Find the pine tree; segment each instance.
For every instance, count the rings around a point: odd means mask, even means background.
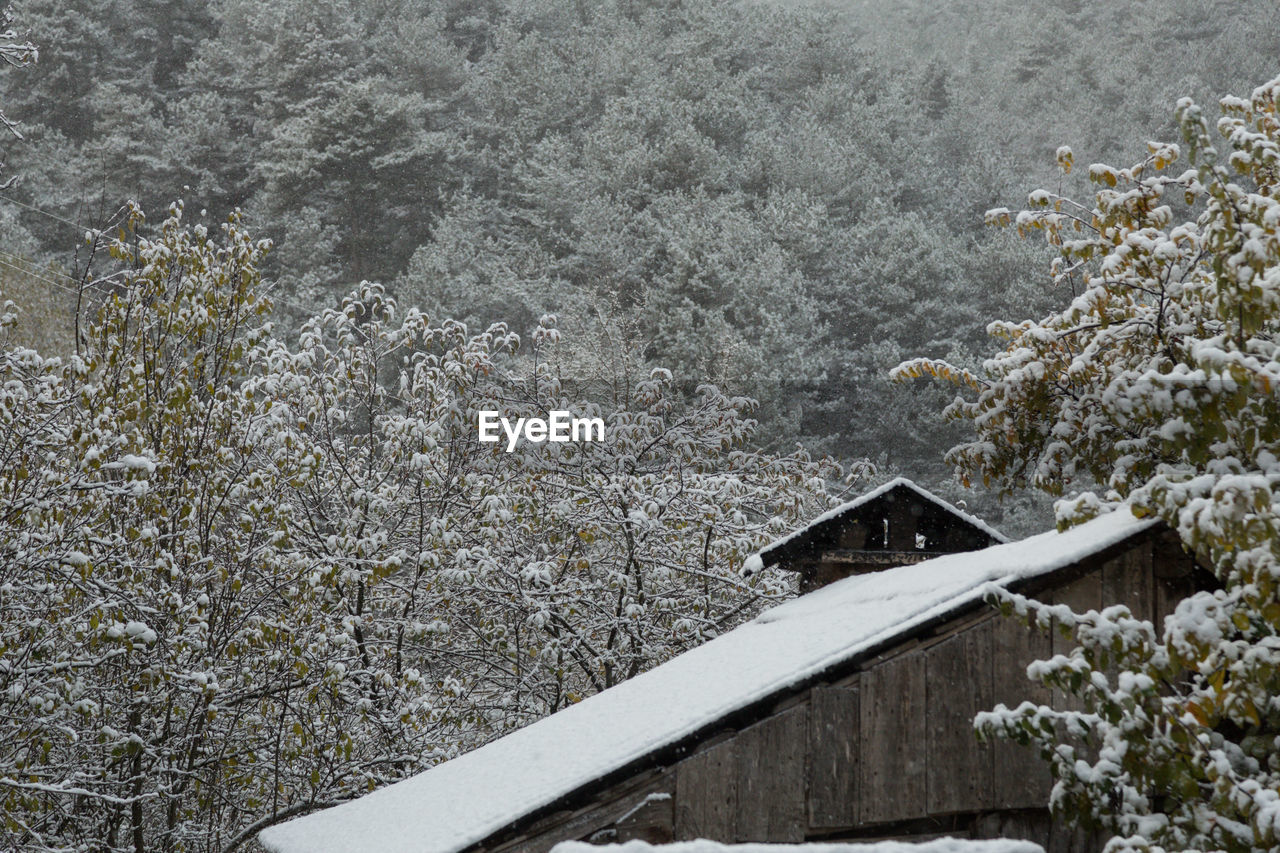
[[[38,56],[37,48],[28,40],[23,40],[13,25],[14,16],[11,7],[6,7],[0,13],[0,64],[20,68],[35,62]],[[0,109],[0,124],[14,137],[21,139],[21,134],[18,129],[17,122],[7,116]],[[13,178],[11,177],[0,184],[0,188],[6,188],[12,184]]]

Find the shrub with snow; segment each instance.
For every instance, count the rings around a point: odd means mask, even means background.
[[[1147,157],[1128,169],[1091,165],[1088,176],[1098,187],[1092,205],[1037,190],[1022,213],[992,210],[987,218],[1025,233],[1041,231],[1060,252],[1051,267],[1055,283],[1071,294],[1068,306],[1039,322],[993,323],[989,330],[1006,345],[977,372],[926,359],[900,364],[897,376],[936,375],[973,388],[977,396],[951,404],[947,416],[972,423],[978,437],[948,455],[962,478],[1012,488],[1025,483],[1071,498],[1058,504],[1060,523],[1068,525],[1110,508],[1163,518],[1222,584],[1180,603],[1160,634],[1121,606],[1079,615],[1009,596],[1003,603],[1046,624],[1050,615],[1075,633],[1077,650],[1031,667],[1031,676],[1083,698],[1084,711],[1065,711],[1027,705],[980,716],[982,728],[1039,745],[1058,777],[1051,806],[1061,815],[1098,824],[1115,835],[1108,850],[1263,849],[1280,845],[1280,271],[1280,84],[1277,78],[1246,98],[1224,97],[1215,135],[1201,108],[1186,99],[1176,109],[1185,144],[1149,143]],[[1064,732],[1082,735],[1089,745],[1058,742]],[[1058,162],[1069,171],[1073,154],[1063,147]],[[1185,155],[1189,168],[1173,168]]]

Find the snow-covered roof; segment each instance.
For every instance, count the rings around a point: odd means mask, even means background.
[[[864,842],[837,842],[790,844],[780,843],[724,843],[704,839],[658,844],[635,840],[620,844],[595,845],[584,842],[570,841],[560,843],[552,848],[551,853],[1045,853],[1043,846],[1030,841],[1006,839],[974,840],[950,838],[941,838],[920,842],[892,841]]]
[[[844,579],[776,607],[747,623],[664,664],[459,757],[347,803],[268,828],[258,836],[268,850],[279,853],[455,853],[485,839],[515,821],[661,749],[704,732],[725,716],[788,690],[931,621],[975,605],[989,583],[1005,585],[1071,565],[1150,528],[1156,522],[1139,520],[1123,509],[1060,533],[1051,531],[1028,539]]]
[[[1011,541],[1006,536],[977,517],[968,513],[904,477],[897,477],[860,496],[823,513],[802,527],[773,542],[758,553],[761,560],[752,562],[747,568],[762,568],[775,562],[768,557],[795,540],[806,535],[815,528],[877,499],[896,488],[904,487],[981,531],[1000,544]]]

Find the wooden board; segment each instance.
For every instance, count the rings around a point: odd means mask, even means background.
[[[809,825],[813,830],[852,827],[858,823],[858,798],[859,690],[855,687],[814,687],[810,694],[809,729],[808,807]]]
[[[1197,585],[1195,577],[1196,567],[1195,559],[1183,549],[1176,533],[1169,529],[1156,538],[1152,544],[1152,567],[1154,579],[1153,605],[1158,635],[1163,636],[1165,617],[1171,614],[1182,599],[1194,593]]]
[[[992,754],[990,749],[978,741],[973,725],[975,714],[992,708],[992,621],[986,620],[926,650],[927,748],[929,760],[926,809],[931,816],[986,809],[992,807]]]
[[[1102,572],[1095,570],[1065,586],[1053,591],[1052,602],[1056,604],[1067,604],[1076,613],[1099,609],[1102,605]],[[1074,640],[1064,637],[1055,630],[1053,637],[1053,654],[1065,653],[1075,646]]]
[[[904,496],[890,494],[885,497],[889,504],[886,516],[888,520],[888,532],[887,551],[913,551],[916,547],[917,516],[911,512],[914,501]]]
[[[1100,609],[1102,605],[1102,570],[1095,570],[1066,586],[1054,591],[1052,598],[1053,603],[1067,605],[1077,614]],[[1055,622],[1052,638],[1052,655],[1068,655],[1077,645],[1073,636],[1064,636]],[[1076,697],[1059,690],[1054,690],[1052,706],[1059,709],[1080,710],[1084,707]]]
[[[578,809],[550,815],[529,827],[518,837],[489,848],[504,853],[537,853],[548,850],[558,842],[568,840],[581,840],[595,837],[601,841],[616,840],[615,822],[619,821],[656,795],[670,795],[674,787],[674,775],[668,770],[661,769],[642,773],[606,790],[599,792],[599,799]]]
[[[733,739],[737,781],[737,841],[798,842],[805,838],[805,753],[807,742],[807,706],[801,705],[774,715],[744,730]]]
[[[653,844],[664,844],[674,840],[674,798],[668,793],[655,793],[646,797],[630,811],[617,820],[614,840],[619,843],[637,839]]]
[[[728,740],[696,753],[680,762],[676,769],[675,834],[676,840],[688,840],[700,838],[729,839],[736,837],[737,790],[734,757],[734,740]]]
[[[1158,636],[1163,636],[1165,618],[1172,614],[1181,600],[1195,593],[1195,585],[1191,576],[1178,578],[1157,578],[1154,583],[1154,610],[1156,614],[1156,627]]]
[[[926,796],[926,670],[924,654],[917,652],[902,655],[872,667],[863,674],[859,708],[861,744],[860,749],[860,804],[862,824],[913,818],[917,816]]]
[[[1153,573],[1155,577],[1168,579],[1189,577],[1195,571],[1196,560],[1183,546],[1177,533],[1171,529],[1165,529],[1150,540],[1150,546],[1152,554]]]
[[[1020,618],[996,616],[992,623],[992,659],[993,703],[1015,708],[1025,700],[1039,705],[1048,704],[1051,698],[1049,689],[1029,679],[1026,674],[1027,665],[1033,661],[1048,658],[1051,652],[1051,638],[1048,630],[1024,625]],[[1024,808],[1041,807],[1047,803],[1052,781],[1047,765],[1041,760],[1035,747],[1000,739],[991,741],[994,804],[995,808]]]
[[[1102,603],[1104,607],[1119,604],[1127,605],[1135,618],[1149,620],[1154,618],[1152,575],[1152,558],[1150,542],[1143,542],[1131,550],[1104,565],[1102,575]]]

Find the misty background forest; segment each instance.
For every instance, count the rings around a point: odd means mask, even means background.
[[[26,0],[0,25],[0,116],[21,133],[3,135],[0,187],[0,790],[5,846],[34,851],[251,850],[262,827],[363,794],[436,764],[647,670],[796,594],[782,570],[744,571],[752,554],[851,494],[903,474],[1017,537],[1050,524],[1048,501],[1019,489],[1037,465],[1049,490],[1079,491],[1111,474],[1055,440],[1056,466],[1033,461],[995,382],[966,410],[978,439],[938,415],[955,394],[924,375],[956,377],[1002,346],[986,337],[988,322],[1042,318],[1070,301],[1048,270],[1052,247],[983,225],[989,209],[1020,206],[1039,186],[1087,199],[1089,167],[1062,174],[1065,144],[1080,165],[1173,158],[1142,141],[1177,139],[1176,98],[1211,104],[1276,76],[1280,9],[1270,2],[727,2],[723,0]],[[607,441],[501,449],[476,441],[478,411],[539,416],[555,409],[604,420]],[[1105,462],[1136,440],[1124,429],[1071,434]],[[1012,496],[961,487],[942,455],[968,437],[954,462],[979,480],[994,470]],[[1063,392],[1096,421],[1108,404]],[[1202,254],[1177,261],[1189,276],[1207,262]]]
[[[53,347],[69,347],[73,298],[14,270],[27,264],[76,276],[83,228],[107,225],[129,198],[157,216],[175,198],[216,222],[238,206],[255,233],[276,243],[263,269],[274,296],[294,320],[331,304],[361,280],[379,281],[404,304],[479,327],[500,320],[525,334],[550,310],[564,327],[616,327],[620,344],[680,374],[758,399],[762,443],[873,460],[880,479],[905,474],[1021,533],[1044,525],[1047,514],[959,489],[940,457],[958,435],[936,417],[947,391],[890,385],[884,373],[905,357],[925,355],[971,364],[988,348],[987,321],[1038,317],[1055,298],[1044,270],[1045,247],[983,226],[982,211],[1059,183],[1052,152],[1065,143],[1083,160],[1129,163],[1134,140],[1173,137],[1171,103],[1184,94],[1211,101],[1267,77],[1280,50],[1280,12],[1270,3],[1157,2],[776,4],[721,2],[309,2],[109,0],[95,3],[25,2],[19,12],[40,50],[39,65],[0,77],[3,102],[26,138],[5,143],[7,171],[21,178],[2,202],[5,291],[20,305],[41,306],[37,336]]]

